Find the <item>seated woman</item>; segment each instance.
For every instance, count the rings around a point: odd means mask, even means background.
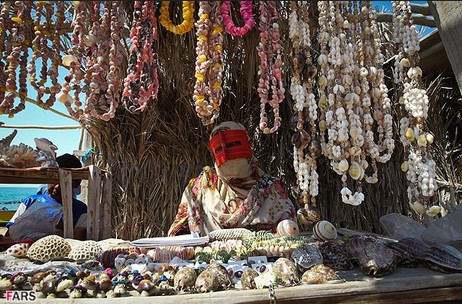
[[[48,184],[46,188],[41,190],[42,194],[33,195],[23,199],[16,212],[6,226],[9,228],[9,234],[12,239],[16,241],[20,241],[26,239],[36,239],[51,234],[59,233],[58,229],[62,229],[63,225],[63,215],[61,191],[59,183],[55,184]],[[73,224],[74,228],[86,228],[86,219],[87,207],[85,203],[73,198],[72,208],[73,216]],[[82,166],[77,157],[69,154],[65,154],[55,159],[61,168],[81,168]],[[72,189],[77,188],[80,184],[81,180],[73,180]]]
[[[296,215],[294,207],[288,196],[277,179],[265,173],[256,166],[256,160],[252,155],[247,134],[244,127],[240,124],[233,122],[224,122],[212,130],[210,144],[215,160],[215,168],[205,167],[200,175],[190,181],[183,194],[176,217],[169,230],[168,235],[171,236],[179,234],[193,232],[205,235],[214,230],[242,227],[254,230],[271,230],[275,232],[278,223],[285,219],[296,221]]]

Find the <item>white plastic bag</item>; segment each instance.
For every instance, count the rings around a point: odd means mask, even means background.
[[[13,225],[9,227],[9,233],[11,238],[15,241],[21,241],[27,239],[31,239],[36,240],[48,235],[56,234],[56,226],[63,215],[62,206],[56,203],[37,201],[24,211],[25,212],[16,218]]]

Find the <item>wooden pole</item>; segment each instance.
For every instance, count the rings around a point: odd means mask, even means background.
[[[421,25],[431,27],[436,27],[436,24],[434,18],[430,16],[417,15],[413,15],[412,17],[413,19],[413,23],[417,25]],[[392,14],[390,13],[378,13],[377,16],[377,22],[382,22],[391,23],[392,21]]]
[[[79,129],[83,128],[79,125],[80,126],[50,126],[30,125],[10,125],[0,124],[0,128],[4,128],[21,129],[36,129],[55,130],[66,130]]]
[[[73,224],[72,195],[72,181],[71,172],[63,169],[59,169],[60,188],[61,190],[62,202],[64,218],[64,238],[74,238]]]
[[[461,93],[462,93],[462,40],[460,36],[462,31],[462,1],[428,1],[429,5],[437,26],[446,52]]]

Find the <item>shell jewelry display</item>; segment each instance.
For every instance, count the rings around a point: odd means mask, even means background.
[[[394,29],[393,36],[398,53],[395,59],[395,68],[393,72],[394,81],[402,90],[403,95],[399,97],[400,102],[409,115],[400,119],[400,138],[406,153],[406,158],[401,167],[408,177],[408,193],[409,203],[412,209],[420,214],[427,212],[428,216],[435,216],[440,209],[435,208],[431,209],[432,198],[438,188],[436,181],[436,164],[430,153],[429,147],[433,142],[433,135],[426,130],[425,123],[428,114],[429,102],[426,90],[422,89],[422,71],[418,65],[419,61],[419,36],[412,21],[409,1],[393,1],[393,21]]]
[[[195,23],[197,39],[196,56],[197,54],[195,76],[196,80],[193,97],[197,114],[201,119],[204,125],[212,124],[219,115],[220,107],[222,101],[223,91],[222,87],[223,47],[223,24],[219,9],[220,3],[215,1],[199,1],[199,20]]]

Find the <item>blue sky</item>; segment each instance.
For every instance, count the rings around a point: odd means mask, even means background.
[[[35,148],[34,137],[45,137],[52,141],[58,148],[58,155],[65,153],[71,153],[75,150],[77,150],[80,136],[80,130],[57,130],[18,129],[18,133],[12,144],[16,144],[23,143],[31,146]],[[78,125],[78,123],[65,117],[62,117],[50,111],[45,110],[31,103],[27,103],[24,111],[19,113],[13,118],[8,118],[7,115],[0,115],[0,122],[4,122],[7,125],[31,125],[54,126],[63,126]],[[379,11],[385,10],[391,12],[391,1],[373,1],[373,6],[378,7]],[[0,128],[0,139],[11,133],[13,129]],[[57,101],[55,104],[54,109],[67,114],[65,107]],[[29,85],[29,98],[36,99],[35,90]],[[66,72],[64,68],[60,68],[60,78],[62,82]],[[410,1],[417,3],[426,3],[426,1]],[[431,30],[426,31],[426,33],[430,32]],[[39,63],[37,68],[40,68]]]

